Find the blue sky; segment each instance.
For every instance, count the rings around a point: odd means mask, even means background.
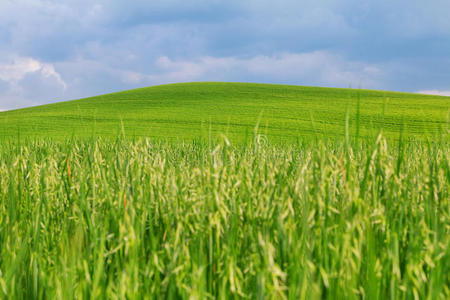
[[[155,0],[151,1],[137,0],[124,1],[114,0],[0,0],[0,110],[9,109],[78,98],[133,88],[165,83],[199,81],[230,81],[274,83],[342,87],[357,87],[450,95],[450,0],[340,0],[296,0],[229,0],[225,1],[209,0]]]

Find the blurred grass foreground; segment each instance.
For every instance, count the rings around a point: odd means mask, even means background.
[[[147,139],[125,140],[75,140],[57,141],[40,139],[27,141],[11,140],[0,145],[0,297],[14,299],[143,299],[205,299],[209,298],[292,299],[449,299],[449,242],[450,220],[449,197],[449,145],[446,141],[394,143],[379,135],[377,139],[355,142],[349,139],[329,144],[320,140],[277,145],[257,139],[250,143],[233,145],[226,139],[216,143],[188,142],[155,142]]]

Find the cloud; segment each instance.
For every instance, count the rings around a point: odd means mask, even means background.
[[[17,108],[28,105],[35,105],[48,101],[58,95],[63,96],[67,88],[67,84],[56,70],[53,64],[45,63],[30,57],[13,56],[8,59],[5,58],[0,61],[0,104],[6,109],[13,108]]]
[[[129,63],[124,66],[120,64],[116,66],[105,61],[87,60],[82,58],[54,64],[68,81],[68,94],[75,98],[84,96],[76,93],[84,87],[84,91],[88,91],[86,96],[102,92],[113,91],[108,87],[113,86],[115,90],[167,83],[201,81],[236,81],[259,82],[273,82],[291,84],[301,84],[344,87],[361,84],[365,87],[376,88],[383,86],[382,79],[383,71],[376,65],[346,59],[338,55],[324,51],[315,51],[302,53],[281,53],[268,56],[260,55],[244,58],[232,56],[203,56],[187,59],[173,58],[165,55],[157,57],[151,62],[147,61],[144,68]]]
[[[445,96],[450,96],[450,90],[448,91],[432,90],[422,90],[417,92],[417,93],[424,94],[434,95]]]
[[[0,58],[0,83],[0,107],[7,108],[84,97],[114,91],[161,83],[202,80],[218,80],[322,85],[346,87],[350,85],[400,91],[431,90],[450,91],[448,76],[450,70],[450,0],[435,0],[424,5],[422,0],[374,1],[346,0],[281,0],[276,2],[268,0],[191,0],[134,0],[126,4],[118,0],[1,0],[0,5]]]
[[[99,86],[105,85],[101,79],[109,78],[109,85],[113,84],[117,90],[136,87],[167,83],[201,81],[228,81],[259,82],[327,86],[346,87],[350,85],[371,88],[379,88],[384,85],[383,80],[385,72],[376,65],[346,59],[338,55],[323,51],[314,51],[302,53],[280,53],[269,56],[259,55],[248,58],[203,56],[190,59],[179,59],[162,56],[155,59],[151,65],[143,71],[132,68],[128,69],[116,68],[100,62],[84,60],[78,60],[70,63],[58,64],[59,69],[78,78],[78,84],[85,87],[90,85]]]
[[[34,73],[40,73],[40,75],[46,78],[51,78],[59,84],[66,90],[66,83],[62,79],[60,74],[56,72],[53,65],[49,64],[43,63],[35,59],[28,57],[15,57],[11,58],[13,59],[8,62],[0,63],[0,79],[9,83],[14,86],[18,85],[21,80],[25,78],[27,74]]]
[[[237,81],[268,82],[344,87],[361,84],[367,87],[374,88],[382,86],[380,79],[383,72],[376,66],[347,60],[337,55],[324,51],[315,51],[303,53],[283,53],[270,56],[260,55],[244,59],[235,57],[214,57],[208,56],[190,60],[173,60],[165,56],[160,57],[154,65],[158,68],[154,74],[141,74],[134,78],[139,78],[142,83],[146,81],[154,83],[205,80],[210,81]]]

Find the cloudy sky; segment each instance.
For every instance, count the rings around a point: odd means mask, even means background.
[[[358,87],[388,90],[450,94],[450,1],[446,0],[227,0],[98,0],[0,0],[0,110],[9,109],[78,98],[127,89],[165,83],[199,81],[229,81],[274,83],[342,87]]]

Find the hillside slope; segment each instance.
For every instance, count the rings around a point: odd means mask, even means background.
[[[447,118],[450,106],[450,97],[444,97],[382,91],[324,88],[281,85],[234,83],[211,83],[190,83],[163,85],[126,91],[94,97],[0,113],[0,138],[17,137],[48,137],[61,138],[74,136],[81,137],[101,136],[106,137],[114,137],[123,132],[129,137],[138,136],[168,139],[189,139],[215,137],[220,133],[224,133],[233,140],[240,140],[252,135],[255,127],[259,120],[259,131],[272,140],[292,140],[302,137],[324,136],[333,138],[344,134],[346,114],[349,118],[350,134],[357,134],[356,125],[359,114],[359,136],[374,136],[382,126],[384,134],[389,137],[397,137],[401,127],[404,123],[406,136],[422,137],[426,135],[431,136],[439,132],[448,130]],[[358,103],[358,94],[360,94],[360,114],[357,113]]]

